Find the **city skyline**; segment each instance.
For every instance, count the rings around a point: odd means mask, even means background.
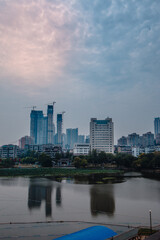
[[[114,121],[115,144],[120,137],[136,132],[140,135],[149,131],[154,132],[154,118],[159,117],[160,87],[159,81],[160,71],[159,65],[160,57],[159,51],[160,39],[159,35],[160,29],[160,16],[158,11],[160,4],[158,0],[153,1],[125,0],[92,1],[86,0],[79,1],[69,0],[62,1],[36,0],[11,1],[3,0],[0,4],[0,107],[1,114],[0,121],[0,145],[17,142],[22,136],[29,135],[30,109],[25,107],[36,105],[38,109],[45,110],[45,105],[56,100],[55,114],[62,110],[66,111],[64,118],[64,128],[78,128],[80,134],[88,135],[90,118],[103,119],[110,116]]]

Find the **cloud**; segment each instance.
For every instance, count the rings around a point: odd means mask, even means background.
[[[88,129],[88,119],[93,116],[102,118],[110,115],[119,120],[119,124],[123,126],[119,133],[123,131],[129,118],[128,116],[133,114],[132,109],[139,114],[139,118],[135,124],[142,123],[142,128],[146,126],[142,122],[144,108],[146,112],[146,118],[149,119],[149,115],[155,116],[157,110],[157,103],[160,99],[159,90],[159,82],[160,70],[159,66],[160,58],[160,39],[159,35],[160,29],[160,16],[159,14],[160,4],[159,0],[152,1],[148,0],[141,1],[137,0],[92,0],[62,0],[0,0],[0,66],[1,102],[5,99],[6,104],[16,95],[16,105],[21,104],[25,106],[39,103],[40,104],[47,103],[49,98],[57,101],[57,108],[62,108],[71,114],[69,121],[70,126],[73,121],[72,113],[74,116],[74,120],[80,128]],[[130,125],[135,126],[133,117],[130,121]],[[86,126],[83,125],[86,120]]]
[[[60,80],[65,84],[68,76],[72,75],[76,80],[81,78],[81,81],[94,82],[98,81],[114,86],[118,83],[126,85],[127,80],[132,85],[135,81],[139,81],[139,77],[146,71],[144,64],[150,68],[153,52],[158,50],[159,39],[158,35],[160,29],[158,13],[156,11],[158,3],[157,1],[153,3],[147,0],[148,5],[138,1],[129,1],[124,0],[118,1],[113,0],[107,1],[92,1],[91,5],[89,1],[82,1],[78,2],[73,0],[59,1],[35,0],[21,0],[23,1],[14,0],[12,1],[1,1],[0,22],[0,31],[1,35],[0,42],[1,61],[0,62],[1,76],[6,77],[13,83],[20,85],[24,85],[39,87],[49,86],[56,83]],[[61,79],[65,76],[65,81]],[[157,61],[159,56],[157,55]]]
[[[0,35],[1,33],[0,44],[1,59],[0,66],[2,74],[18,84],[29,84],[41,86],[47,85],[52,81],[54,82],[58,76],[62,75],[62,68],[66,61],[65,56],[65,52],[70,50],[73,41],[72,36],[78,32],[74,29],[73,22],[75,21],[76,17],[75,11],[72,11],[71,4],[68,6],[62,3],[53,3],[42,0],[30,1],[20,1],[17,0],[13,1],[5,1],[7,4],[1,5],[0,18]]]

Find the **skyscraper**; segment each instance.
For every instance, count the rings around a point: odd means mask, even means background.
[[[85,135],[78,135],[78,143],[85,143]]]
[[[32,110],[30,116],[30,135],[33,139],[34,144],[43,144],[43,119],[44,121],[43,116],[43,111],[40,111]]]
[[[62,145],[62,135],[63,121],[63,114],[57,114],[57,143],[58,145]]]
[[[114,132],[112,118],[107,118],[104,120],[98,120],[95,118],[91,118],[90,125],[90,141],[91,151],[94,149],[98,151],[98,152],[103,151],[107,153],[113,153],[114,151],[114,135],[113,130]]]
[[[78,143],[78,128],[73,129],[71,128],[67,129],[66,128],[67,143],[68,147],[71,149],[73,149],[75,143]]]
[[[159,135],[160,131],[160,117],[158,117],[154,119],[154,125],[155,139],[158,133]]]
[[[47,113],[48,121],[48,127],[47,142],[49,144],[53,144],[53,105],[48,105]]]
[[[49,117],[45,116],[43,118],[43,144],[47,144],[48,142],[48,118]]]

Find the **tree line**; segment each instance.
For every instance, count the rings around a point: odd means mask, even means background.
[[[75,167],[79,168],[83,167],[92,166],[96,167],[99,166],[104,167],[108,165],[106,164],[111,164],[116,167],[119,168],[131,168],[136,170],[147,169],[155,169],[160,168],[160,152],[157,152],[145,154],[146,153],[140,154],[138,158],[128,154],[123,153],[111,154],[112,153],[99,152],[99,153],[95,150],[94,150],[85,156],[78,156],[74,158],[74,163]]]
[[[0,167],[14,167],[14,165],[20,162],[20,163],[27,164],[37,164],[43,167],[52,167],[54,162],[54,165],[57,165],[58,161],[62,158],[68,158],[73,159],[73,164],[76,168],[97,167],[107,167],[109,163],[110,164],[118,168],[132,168],[137,170],[146,169],[155,169],[160,168],[160,152],[157,152],[145,154],[140,154],[138,158],[134,157],[134,156],[122,153],[113,154],[109,153],[106,153],[102,151],[100,152],[95,151],[97,150],[91,150],[88,155],[74,156],[70,153],[69,152],[60,154],[61,153],[57,153],[56,152],[54,160],[48,155],[44,153],[40,153],[33,151],[29,151],[22,155],[20,159],[1,159],[0,162]]]

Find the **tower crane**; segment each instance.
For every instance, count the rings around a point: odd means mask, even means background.
[[[56,102],[54,101],[51,103],[46,104],[44,105],[49,105],[53,104],[53,107]]]
[[[27,108],[32,108],[33,110],[38,106],[33,106],[29,107],[24,107]]]

